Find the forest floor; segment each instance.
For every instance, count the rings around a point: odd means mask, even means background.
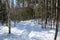
[[[55,33],[55,29],[48,29],[50,28],[43,29],[40,27],[42,26],[37,23],[33,21],[35,20],[28,20],[24,21],[16,22],[16,26],[14,26],[14,22],[12,20],[11,23],[11,34],[8,34],[8,27],[4,25],[6,24],[3,25],[3,27],[0,23],[0,40],[53,40],[54,38]],[[57,40],[60,40],[60,32],[59,30]],[[48,25],[48,27],[49,27],[49,26]]]

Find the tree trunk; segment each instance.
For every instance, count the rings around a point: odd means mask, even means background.
[[[53,19],[52,21],[53,16],[52,18],[53,12],[53,0],[51,0],[51,28],[49,29],[52,29],[52,23]]]
[[[58,21],[56,21],[56,30],[54,40],[57,40],[58,30]]]
[[[23,1],[23,9],[24,7],[24,0]]]
[[[59,19],[58,7],[58,0],[56,0],[56,28],[54,40],[57,40],[58,30],[59,22],[58,18]]]
[[[48,10],[48,0],[45,0],[45,27],[46,29],[47,22]]]
[[[7,24],[8,22],[9,33],[10,35],[11,31],[10,22],[10,15],[9,8],[8,1],[10,0],[5,0],[6,5],[6,9],[8,20]]]

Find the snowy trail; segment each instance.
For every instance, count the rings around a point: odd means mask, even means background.
[[[13,24],[15,23],[11,22],[12,26],[11,24],[12,28],[11,26],[11,34],[8,34],[8,27],[6,26],[0,26],[0,40],[53,40],[55,32],[55,30],[49,30],[51,29],[44,30],[46,29],[41,29],[41,25],[38,25],[36,22],[35,24],[33,20],[29,20],[27,21],[22,21],[16,24],[16,27],[13,27]],[[57,40],[60,40],[60,33],[59,31]]]
[[[54,40],[52,39],[54,37],[54,31],[52,30],[51,31],[41,31],[41,32],[37,32],[37,31],[31,31],[29,34],[27,30],[20,30],[16,28],[13,28],[11,30],[12,31],[12,34],[9,35],[8,33],[8,30],[7,29],[8,29],[7,27],[3,27],[4,29],[1,30],[0,32],[2,33],[0,34],[1,39],[4,39],[5,40],[6,39],[6,40],[20,40],[21,39],[21,40],[28,40],[29,39],[29,40],[45,40],[46,39],[46,40]],[[1,31],[4,30],[4,33]],[[5,29],[5,30],[4,29]],[[6,38],[7,38],[7,39]]]

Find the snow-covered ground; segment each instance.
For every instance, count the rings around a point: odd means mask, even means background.
[[[34,20],[28,20],[26,21],[20,21],[18,24],[17,22],[15,28],[14,26],[14,22],[12,20],[11,25],[11,34],[8,34],[8,27],[4,25],[5,26],[0,26],[0,40],[53,40],[54,39],[55,31],[54,29],[50,30],[51,29],[42,29],[40,24],[39,26],[39,24],[34,22]],[[57,40],[60,40],[60,31],[58,34]],[[48,27],[49,27],[49,26],[48,25]]]

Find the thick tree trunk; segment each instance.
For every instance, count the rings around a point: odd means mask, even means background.
[[[9,34],[11,33],[11,29],[10,22],[10,12],[8,15],[8,22]]]
[[[6,6],[6,10],[8,19],[8,23],[7,21],[8,25],[7,23],[9,30],[9,35],[11,32],[10,21],[10,15],[9,8],[8,1],[10,0],[5,0]]]

